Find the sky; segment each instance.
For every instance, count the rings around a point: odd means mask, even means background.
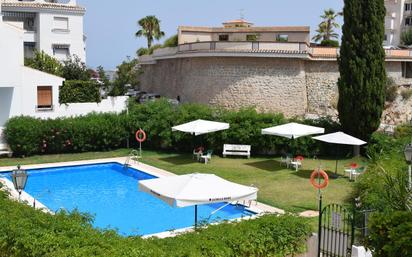
[[[134,57],[137,49],[147,45],[145,38],[136,38],[134,33],[138,30],[137,21],[148,15],[156,15],[161,21],[161,29],[167,34],[160,42],[176,33],[178,25],[207,26],[221,26],[222,22],[240,17],[242,12],[244,18],[258,26],[298,26],[307,25],[311,27],[311,34],[313,35],[320,21],[320,16],[324,9],[332,8],[340,11],[343,7],[343,0],[223,0],[153,0],[149,1],[135,0],[119,0],[115,1],[101,0],[78,0],[78,3],[86,8],[84,27],[87,38],[86,44],[87,66],[94,68],[100,65],[109,70],[113,69],[129,56]]]

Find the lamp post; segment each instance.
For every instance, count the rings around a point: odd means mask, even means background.
[[[407,145],[406,144],[404,151],[405,158],[409,165],[408,166],[408,183],[409,189],[412,189],[412,180],[411,176],[412,170],[412,143]]]
[[[27,181],[27,176],[28,178],[27,171],[23,169],[22,170],[20,165],[17,165],[17,169],[12,171],[12,181],[15,189],[18,191],[19,195],[19,200],[20,202],[21,193],[24,189],[26,185]]]

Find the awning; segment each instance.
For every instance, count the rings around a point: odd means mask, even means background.
[[[289,124],[285,124],[268,128],[264,129],[260,132],[264,135],[272,135],[284,137],[291,139],[295,139],[304,136],[315,134],[320,134],[324,133],[324,128],[317,127],[296,123],[287,123]]]
[[[172,131],[179,131],[187,133],[193,134],[196,136],[213,132],[229,129],[229,125],[230,124],[226,123],[199,119],[194,121],[172,127]]]

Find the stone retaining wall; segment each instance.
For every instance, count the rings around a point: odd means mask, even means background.
[[[233,109],[252,106],[259,111],[268,112],[283,112],[287,117],[302,116],[309,113],[323,116],[324,115],[337,116],[336,108],[338,99],[337,83],[339,76],[338,65],[336,61],[314,61],[301,59],[283,58],[251,58],[229,57],[199,57],[195,58],[182,58],[159,60],[155,64],[142,66],[144,72],[141,76],[141,89],[150,92],[155,92],[170,98],[175,98],[179,96],[182,102],[194,102],[215,105]],[[412,84],[412,79],[402,78],[401,62],[387,62],[388,75],[399,85]]]

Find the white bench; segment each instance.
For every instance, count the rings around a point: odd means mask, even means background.
[[[7,155],[8,157],[12,157],[12,152],[7,144],[0,143],[0,156],[3,155]]]
[[[246,158],[250,158],[251,145],[240,145],[228,144],[224,144],[223,151],[223,157],[226,157],[227,155],[246,156],[248,157]]]

